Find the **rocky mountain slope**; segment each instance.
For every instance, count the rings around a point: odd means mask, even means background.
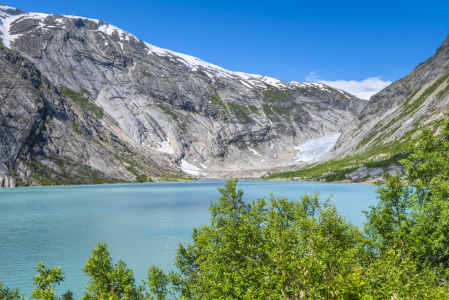
[[[229,71],[196,58],[156,47],[142,41],[133,35],[104,22],[80,17],[26,12],[0,4],[0,37],[3,45],[30,60],[41,75],[44,81],[46,77],[60,98],[58,102],[70,107],[73,115],[67,125],[86,145],[102,145],[104,149],[97,148],[88,153],[102,158],[79,160],[109,178],[131,181],[138,177],[143,180],[167,175],[178,176],[180,171],[195,176],[233,176],[243,173],[259,172],[270,168],[295,164],[295,147],[308,140],[341,132],[365,106],[366,102],[340,90],[318,83],[285,82],[269,77]],[[4,172],[11,175],[16,170],[13,156]],[[54,146],[64,158],[73,156],[71,151]],[[111,144],[104,147],[104,140]],[[8,159],[1,156],[2,163]],[[110,161],[100,165],[99,161]]]
[[[135,180],[135,172],[122,162],[129,158],[140,155],[132,151],[113,133],[95,119],[93,113],[85,113],[77,103],[67,98],[56,89],[29,60],[11,50],[0,47],[0,185],[4,187],[15,186],[18,182],[24,184],[50,184],[97,183]],[[147,160],[146,164],[154,166],[152,175],[160,175],[169,170],[154,165],[151,161]]]
[[[425,127],[437,131],[449,105],[449,36],[437,50],[434,56],[419,65],[408,75],[392,84],[372,97],[366,106],[350,125],[346,127],[333,150],[326,155],[325,159],[349,157],[367,159],[379,159],[390,156],[402,151],[402,145],[420,130]]]
[[[382,182],[381,177],[387,173],[391,174],[402,173],[404,168],[398,163],[408,155],[404,151],[404,146],[425,128],[433,131],[435,135],[439,133],[439,129],[447,115],[449,107],[449,35],[432,57],[420,64],[408,75],[392,84],[370,98],[368,102],[358,115],[343,131],[334,147],[324,155],[315,159],[301,169],[297,166],[272,170],[268,178],[306,178],[322,181],[347,181],[357,182],[361,181]]]

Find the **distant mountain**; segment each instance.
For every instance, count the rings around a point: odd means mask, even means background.
[[[102,21],[80,17],[26,12],[0,4],[0,38],[3,45],[30,60],[49,83],[57,89],[62,102],[67,104],[75,116],[70,126],[88,143],[104,145],[105,151],[99,149],[95,155],[86,151],[77,161],[103,173],[104,178],[126,180],[181,176],[182,172],[195,176],[235,176],[241,174],[262,174],[269,168],[295,164],[295,147],[308,140],[342,132],[364,108],[366,102],[341,90],[318,83],[285,82],[269,77],[230,71],[190,56],[159,48],[144,42],[133,35]],[[49,167],[42,162],[56,153],[60,159],[74,157],[70,150],[55,146],[43,156],[33,152],[25,159],[35,165],[28,172],[33,175],[41,169],[44,175]],[[0,155],[0,161],[5,162],[3,173],[11,175],[17,168],[17,161]],[[97,163],[96,155],[101,155],[103,160],[112,159],[111,165],[107,167]],[[110,142],[128,149],[115,154]],[[61,179],[64,174],[53,169],[55,177]],[[97,133],[107,131],[108,139]],[[21,181],[30,183],[30,175]]]

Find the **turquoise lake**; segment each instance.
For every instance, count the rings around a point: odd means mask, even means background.
[[[166,270],[172,269],[178,243],[190,243],[191,229],[209,222],[209,206],[211,200],[217,199],[220,195],[216,188],[224,186],[224,181],[200,181],[198,182],[183,182],[47,187],[39,187],[0,189],[0,280],[10,287],[19,287],[22,293],[29,297],[33,288],[32,279],[36,274],[33,268],[42,260],[47,267],[58,265],[65,273],[65,280],[56,291],[60,293],[71,289],[76,299],[81,298],[88,278],[80,271],[98,241],[108,241],[111,256],[115,262],[122,260],[133,270],[138,285],[145,278],[148,268],[155,264]],[[298,199],[301,194],[319,191],[322,202],[333,193],[333,201],[337,204],[339,212],[356,225],[362,225],[365,219],[361,211],[378,202],[375,192],[376,187],[357,184],[350,185],[304,182],[240,181],[238,187],[244,190],[244,199],[251,200],[273,193],[275,197],[285,196],[291,199]]]

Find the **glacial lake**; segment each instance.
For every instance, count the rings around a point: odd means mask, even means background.
[[[121,259],[133,270],[138,285],[145,278],[148,268],[155,264],[166,270],[172,270],[178,243],[188,244],[191,240],[191,229],[209,222],[209,211],[210,201],[217,199],[220,195],[216,189],[224,185],[225,181],[200,181],[198,182],[178,182],[76,186],[12,188],[0,190],[0,280],[9,287],[18,287],[28,298],[32,294],[32,279],[36,274],[34,267],[42,260],[47,267],[58,265],[65,273],[65,280],[57,289],[58,295],[69,290],[73,292],[75,299],[81,299],[88,278],[80,271],[98,241],[107,241],[114,263]],[[333,193],[333,201],[337,204],[339,212],[354,224],[361,226],[366,219],[361,211],[378,202],[375,191],[377,187],[358,184],[338,184],[298,182],[240,181],[237,187],[243,189],[245,201],[272,194],[276,197],[284,196],[290,199],[298,199],[301,194],[319,191],[322,202]]]

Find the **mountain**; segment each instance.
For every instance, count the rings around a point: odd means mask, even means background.
[[[402,147],[411,137],[424,128],[428,128],[437,131],[444,117],[449,105],[449,36],[431,58],[417,66],[412,72],[403,78],[393,83],[380,92],[371,97],[367,104],[357,117],[346,127],[333,150],[326,155],[325,159],[359,158],[371,160],[394,155],[402,151]]]
[[[108,150],[85,153],[82,163],[103,174],[105,178],[132,181],[131,176],[141,180],[166,176],[177,177],[187,174],[194,176],[235,176],[241,174],[262,174],[268,169],[286,165],[295,165],[295,147],[309,140],[341,132],[363,109],[367,102],[345,92],[319,83],[284,82],[270,77],[230,71],[190,56],[159,48],[144,42],[133,35],[105,22],[81,17],[39,13],[29,13],[4,5],[0,5],[0,36],[2,44],[30,61],[40,73],[57,91],[60,102],[71,108],[75,121],[67,123],[87,144],[104,145],[105,138],[99,132],[112,138],[107,141],[126,149],[116,153],[110,144],[104,146]],[[5,173],[11,174],[17,170],[13,157],[3,168]],[[42,168],[44,157],[27,157],[29,162]],[[110,161],[114,168],[97,164],[97,156]],[[72,152],[55,147],[63,157],[72,157]]]

